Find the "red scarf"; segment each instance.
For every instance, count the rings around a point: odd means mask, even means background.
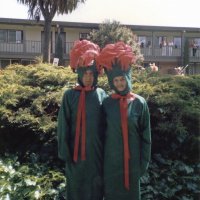
[[[81,91],[79,99],[77,114],[76,129],[75,137],[74,152],[73,158],[74,162],[77,162],[78,158],[79,143],[80,137],[80,131],[82,128],[81,139],[81,160],[86,160],[86,117],[85,100],[85,92],[93,90],[93,88],[89,87],[84,87],[78,86],[73,89]]]
[[[120,101],[120,108],[121,120],[122,134],[123,138],[124,154],[124,181],[125,187],[128,191],[129,189],[129,165],[130,153],[129,149],[128,134],[128,104],[127,100],[133,100],[135,99],[135,95],[133,93],[129,93],[125,96],[122,96],[118,94],[113,94],[110,96],[114,99],[119,99]]]

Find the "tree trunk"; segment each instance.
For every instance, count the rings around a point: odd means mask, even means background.
[[[51,51],[51,22],[52,22],[51,18],[49,19],[46,18],[45,20],[44,29],[44,34],[43,49],[43,62],[45,62],[50,63]]]

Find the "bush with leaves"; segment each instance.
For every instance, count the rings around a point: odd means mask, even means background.
[[[134,89],[143,96],[147,98],[150,109],[154,146],[153,144],[153,149],[157,154],[162,148],[162,154],[166,154],[172,158],[184,159],[190,162],[197,162],[199,159],[199,150],[198,146],[199,140],[199,135],[200,103],[200,75],[194,76],[166,76],[162,77],[154,76],[147,77],[147,81],[142,82],[135,77],[134,80],[135,80]],[[185,158],[182,156],[184,151]]]
[[[150,164],[148,172],[145,176],[143,176],[141,180],[142,190],[141,189],[142,195],[142,200],[151,199],[162,200],[166,199],[175,200],[198,200],[200,193],[200,186],[199,188],[200,178],[199,174],[200,168],[200,164],[196,165],[197,164],[187,164],[180,160],[175,160],[170,158],[168,159],[164,158],[161,154],[153,154],[152,158],[152,162]]]
[[[64,90],[73,86],[76,81],[74,75],[69,68],[55,67],[42,64],[41,65],[27,66],[14,65],[6,68],[0,75],[0,88],[1,86],[0,95],[0,152],[7,151],[11,153],[19,151],[22,155],[29,151],[36,151],[42,154],[45,160],[45,156],[51,152],[54,157],[56,152],[55,136],[56,136],[55,132],[58,109],[59,109],[60,103]]]
[[[179,200],[198,200],[200,196],[200,148],[200,134],[199,130],[200,124],[200,87],[200,75],[192,76],[166,76],[160,77],[157,72],[139,71],[135,70],[133,74],[133,91],[143,96],[147,99],[151,115],[152,135],[152,160],[147,174],[142,180],[142,199],[153,199],[160,200],[164,199]]]
[[[28,66],[14,65],[8,67],[0,72],[0,151],[0,156],[4,158],[1,162],[0,170],[3,174],[4,183],[0,181],[0,188],[5,188],[0,193],[0,195],[20,196],[29,198],[38,188],[45,188],[46,193],[51,190],[56,190],[56,194],[52,194],[52,198],[43,196],[39,199],[53,199],[53,195],[57,196],[62,195],[62,190],[58,190],[57,185],[54,184],[49,171],[59,172],[61,177],[58,182],[65,185],[64,172],[64,163],[58,160],[57,155],[56,129],[57,115],[61,100],[64,90],[72,87],[76,82],[76,76],[69,68],[57,67],[41,64]],[[200,75],[188,76],[165,76],[161,77],[158,73],[145,71],[139,71],[135,69],[133,75],[133,92],[145,97],[148,103],[151,115],[152,133],[152,160],[147,174],[142,179],[142,199],[163,200],[161,199],[184,200],[197,200],[200,193],[200,181],[199,150],[200,138],[199,134],[200,104]],[[109,93],[109,88],[107,82],[107,78],[104,76],[99,79],[99,85]],[[5,166],[9,166],[8,163],[11,163],[15,176],[11,173],[5,172]],[[37,181],[35,186],[27,187],[25,180]],[[23,173],[20,172],[22,166],[26,166],[29,170]],[[5,187],[9,184],[17,189],[11,191]],[[49,183],[44,186],[42,182],[46,182],[49,178]],[[5,156],[5,152],[11,156],[8,162],[8,156]],[[42,172],[43,173],[38,180],[38,175]],[[18,173],[21,173],[20,178]]]
[[[37,162],[37,157],[32,153],[30,157],[29,163],[22,163],[18,160],[17,156],[13,156],[9,155],[9,157],[5,156],[6,157],[0,159],[0,199],[5,200],[3,199],[18,200],[31,200],[40,199],[47,200],[51,199],[58,200],[65,199],[64,196],[66,187],[66,182],[65,178],[60,170],[54,166],[50,166],[46,164]]]
[[[102,48],[106,46],[105,45],[112,43],[115,43],[119,41],[123,41],[126,44],[130,45],[132,48],[134,53],[137,57],[137,62],[138,64],[142,62],[144,58],[140,51],[140,46],[138,42],[137,41],[137,37],[131,29],[126,26],[120,24],[120,22],[115,21],[111,22],[110,20],[106,20],[101,24],[99,25],[99,29],[97,30],[93,30],[90,34],[90,39],[95,43],[99,45],[101,49]]]

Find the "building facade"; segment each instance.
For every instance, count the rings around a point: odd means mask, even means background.
[[[144,56],[144,67],[149,65],[149,63],[155,63],[163,73],[172,73],[174,68],[188,64],[187,73],[192,74],[200,73],[200,28],[180,27],[147,26],[127,25],[137,35],[141,50],[141,52]],[[12,63],[30,64],[34,61],[36,57],[41,56],[44,35],[43,28],[44,22],[40,21],[20,19],[16,19],[0,18],[0,69]],[[55,58],[56,41],[59,33],[63,42],[63,52],[65,63],[67,64],[69,60],[69,52],[75,40],[88,38],[90,32],[94,29],[98,29],[99,25],[98,23],[85,23],[53,21],[51,31],[51,59]]]
[[[134,33],[138,36],[138,40],[140,44],[141,52],[144,56],[144,65],[148,65],[153,62],[158,66],[163,73],[173,73],[174,67],[182,67],[188,65],[187,70],[186,68],[187,73],[191,74],[195,74],[200,73],[200,28],[176,27],[147,26],[131,26]]]

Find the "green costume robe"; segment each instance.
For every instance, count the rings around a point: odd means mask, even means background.
[[[150,132],[150,123],[148,107],[146,102],[143,97],[135,94],[135,99],[129,102],[128,103],[128,131],[130,156],[129,165],[129,170],[130,188],[131,189],[127,190],[124,185],[124,163],[123,142],[121,125],[120,110],[120,106],[119,99],[114,99],[110,96],[103,101],[103,109],[105,113],[106,123],[107,124],[105,138],[105,145],[104,149],[105,153],[104,158],[104,180],[105,200],[140,200],[140,178],[144,173],[147,169],[150,158],[151,139]]]
[[[102,108],[101,104],[106,95],[103,89],[98,88],[91,91],[86,92],[85,96],[86,112],[86,160],[81,160],[80,151],[80,145],[79,148],[78,161],[75,163],[73,160],[74,144],[76,128],[76,122],[78,110],[78,106],[80,91],[72,89],[65,92],[63,98],[58,117],[58,153],[59,157],[66,162],[67,193],[67,200],[103,200],[102,176],[103,178],[103,146],[102,142],[103,138],[103,134],[101,122],[102,116]]]

